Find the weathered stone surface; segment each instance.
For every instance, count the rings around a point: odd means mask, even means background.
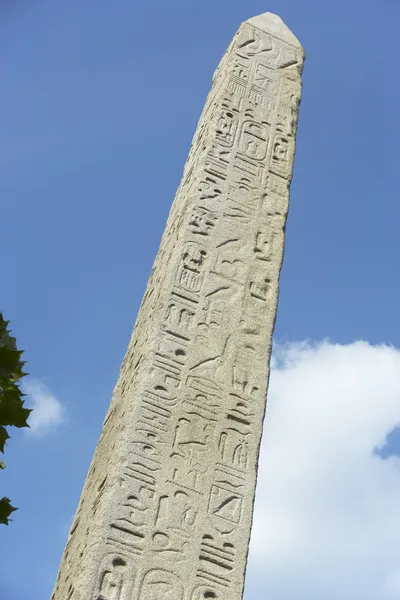
[[[258,454],[264,414],[272,336],[277,306],[279,273],[281,266],[301,88],[303,52],[298,41],[278,17],[267,12],[242,24],[215,73],[213,85],[200,120],[120,374],[67,543],[52,600],[239,600],[242,595],[252,516]]]

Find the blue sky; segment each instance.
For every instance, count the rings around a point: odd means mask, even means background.
[[[8,0],[0,6],[0,69],[2,85],[0,153],[2,213],[1,253],[4,273],[0,287],[1,307],[29,361],[28,402],[36,407],[30,432],[13,432],[5,456],[7,471],[1,474],[1,495],[8,494],[19,508],[11,526],[0,530],[0,598],[6,600],[41,600],[50,596],[69,528],[172,201],[214,70],[241,21],[267,10],[279,14],[304,45],[307,54],[295,169],[275,341],[277,356],[271,386],[255,524],[245,600],[278,600],[376,600],[399,597],[400,567],[396,545],[400,534],[398,436],[388,436],[400,420],[400,354],[398,258],[400,254],[399,222],[400,90],[398,75],[400,7],[398,0],[270,0],[146,1],[106,0]],[[291,414],[305,406],[293,427]]]

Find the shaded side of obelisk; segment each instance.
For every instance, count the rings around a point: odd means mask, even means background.
[[[269,374],[269,365],[276,312],[293,162],[304,53],[297,39],[277,16],[267,13],[243,22],[214,74],[213,84],[197,128],[181,182],[173,204],[159,250],[69,536],[52,600],[241,600],[252,520],[259,450]]]

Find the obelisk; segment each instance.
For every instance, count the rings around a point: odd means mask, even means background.
[[[258,457],[265,407],[272,339],[277,307],[279,275],[283,256],[285,223],[287,218],[304,55],[299,42],[277,15],[266,13],[243,22],[214,74],[212,88],[203,110],[137,320],[69,536],[52,600],[241,600],[252,519]]]

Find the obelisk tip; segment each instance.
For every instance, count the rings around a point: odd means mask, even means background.
[[[266,12],[249,19],[245,22],[275,36],[280,39],[292,45],[302,48],[301,43],[278,15],[268,12]]]

